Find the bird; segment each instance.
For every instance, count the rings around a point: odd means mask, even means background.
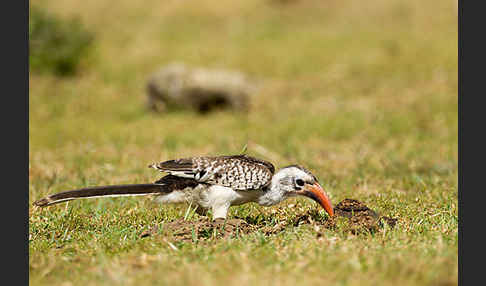
[[[141,184],[115,185],[91,187],[61,192],[37,200],[33,204],[38,207],[44,207],[72,200],[86,198],[154,195],[156,202],[164,204],[174,204],[187,203],[197,207],[196,213],[206,215],[211,210],[213,220],[226,219],[230,207],[252,202],[266,207],[276,205],[289,198],[299,196],[310,198],[322,206],[329,216],[334,216],[333,206],[328,196],[314,175],[307,169],[299,165],[288,165],[276,171],[273,163],[244,154],[237,155],[203,156],[176,159],[151,164],[147,166],[167,174],[153,183]]]

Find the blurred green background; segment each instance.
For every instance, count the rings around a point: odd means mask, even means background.
[[[185,244],[175,253],[160,239],[139,240],[137,235],[146,227],[185,214],[185,206],[155,207],[144,199],[127,198],[81,201],[40,210],[29,207],[30,280],[33,285],[54,284],[58,285],[141,284],[202,285],[251,283],[257,285],[312,285],[326,283],[340,285],[457,285],[457,148],[458,144],[457,81],[457,1],[353,0],[309,0],[161,1],[37,0],[30,3],[29,151],[29,202],[51,193],[93,185],[151,182],[160,176],[146,167],[155,161],[198,155],[236,154],[248,145],[248,154],[272,161],[278,167],[294,163],[302,164],[314,172],[335,202],[351,197],[361,200],[382,213],[400,218],[398,227],[383,234],[357,237],[331,232],[322,240],[316,240],[312,229],[299,228],[275,237],[252,237],[239,241],[214,241],[205,246]],[[260,81],[260,89],[252,98],[248,114],[219,111],[204,116],[190,110],[163,114],[151,113],[146,108],[145,84],[151,73],[173,60],[193,66],[239,70]],[[34,5],[52,17],[42,37],[34,25]],[[230,215],[254,216],[272,211],[252,204],[231,209]],[[299,199],[273,208],[286,208],[289,203],[297,203],[307,208],[316,207],[312,202]]]

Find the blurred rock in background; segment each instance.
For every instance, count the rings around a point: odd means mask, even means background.
[[[211,69],[196,67],[189,67],[181,63],[172,63],[162,68],[150,76],[147,84],[148,100],[149,108],[157,112],[163,112],[178,109],[194,109],[201,113],[205,113],[217,109],[230,109],[238,111],[247,111],[249,106],[250,95],[256,91],[256,86],[250,82],[246,75],[240,72],[234,71],[215,69]]]

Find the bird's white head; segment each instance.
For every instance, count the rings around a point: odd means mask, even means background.
[[[311,172],[299,165],[291,165],[281,169],[273,176],[271,186],[271,191],[274,195],[280,197],[280,201],[292,196],[305,196],[310,198],[320,204],[330,216],[334,216],[333,207],[329,198],[319,183],[317,179]]]

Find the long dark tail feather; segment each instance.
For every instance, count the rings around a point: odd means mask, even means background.
[[[77,199],[86,198],[107,197],[130,196],[146,195],[171,192],[167,185],[161,184],[130,184],[128,185],[116,185],[108,186],[92,187],[62,192],[48,196],[34,202],[33,204],[40,207],[43,207],[67,201]]]

